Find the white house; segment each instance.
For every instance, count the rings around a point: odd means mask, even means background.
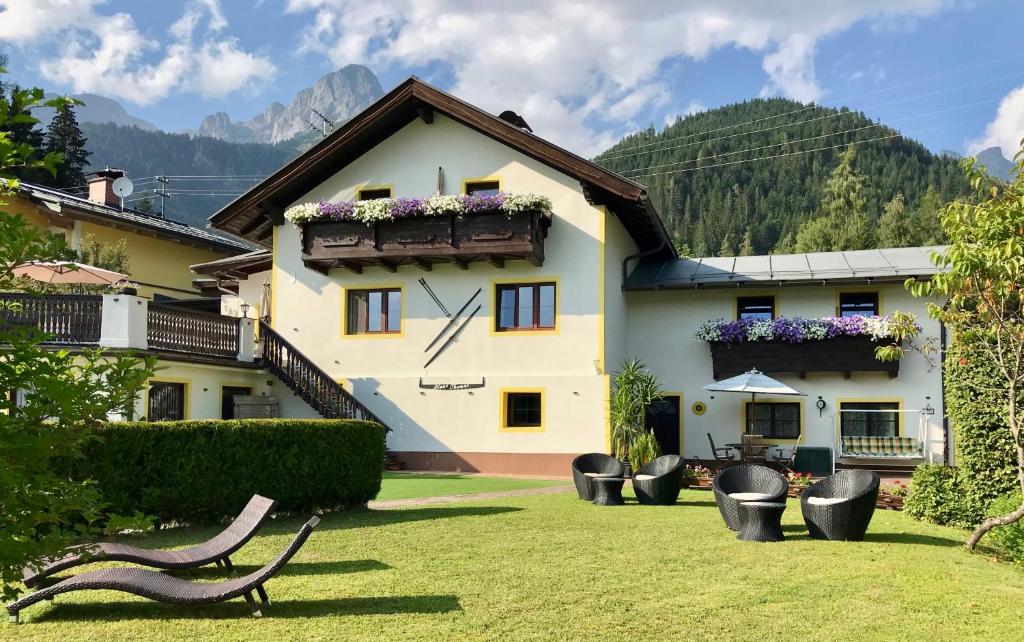
[[[669,394],[651,418],[663,450],[710,460],[709,434],[720,445],[737,441],[744,430],[747,397],[704,391],[702,387],[746,359],[736,347],[713,361],[709,343],[693,338],[698,325],[710,319],[884,315],[898,310],[916,314],[923,327],[921,338],[942,342],[942,329],[902,287],[906,278],[925,278],[935,272],[924,248],[708,260],[679,260],[643,187],[534,136],[521,118],[509,111],[496,118],[412,77],[210,219],[215,228],[263,245],[267,250],[194,266],[195,271],[239,293],[224,299],[224,310],[265,321],[256,365],[285,380],[301,397],[327,414],[360,409],[389,425],[388,448],[410,468],[563,475],[575,454],[609,450],[608,398],[612,372],[626,357],[638,356],[659,376]],[[892,462],[842,458],[840,434],[910,437],[923,445],[917,460],[949,458],[949,432],[943,424],[941,370],[913,351],[893,367],[865,361],[863,344],[852,354],[845,338],[802,344],[798,355],[792,345],[761,344],[753,362],[807,396],[758,400],[756,426],[772,443],[832,447],[840,464]],[[500,192],[506,203],[493,211],[423,217],[423,202],[399,201],[411,216],[368,223],[353,220],[353,208],[376,212],[383,199],[422,199],[435,195],[470,195],[483,202]],[[282,412],[316,414],[290,396]],[[272,394],[263,370],[246,378]],[[514,202],[529,205],[511,213]]]

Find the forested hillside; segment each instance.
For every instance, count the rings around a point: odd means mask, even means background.
[[[158,185],[145,178],[162,175],[202,177],[247,176],[267,176],[299,153],[294,144],[233,143],[209,137],[153,131],[108,123],[80,123],[87,140],[86,147],[92,153],[89,162],[92,169],[110,166],[126,170],[139,184],[130,204],[137,207],[141,201],[134,200],[148,195],[155,209],[159,200],[151,193]],[[168,189],[173,195],[167,202],[167,215],[204,228],[208,217],[238,194],[255,183],[254,179],[173,179]]]
[[[889,204],[889,221],[897,220],[913,229],[917,218],[925,218],[933,228],[938,205],[966,191],[968,187],[955,158],[940,157],[888,127],[879,126],[861,113],[822,107],[811,107],[785,99],[757,99],[699,113],[679,120],[660,131],[648,130],[630,135],[594,160],[647,186],[656,207],[679,245],[697,256],[795,251],[800,227],[812,218],[825,216],[835,209],[826,203],[826,183],[840,163],[844,143],[884,139],[856,144],[848,168],[857,179],[856,207],[874,230]],[[938,241],[934,234],[908,236],[905,243]],[[862,242],[874,245],[891,239],[872,235]],[[834,146],[840,147],[808,153],[791,153]],[[741,161],[783,155],[769,160]],[[900,194],[904,202],[891,202]]]

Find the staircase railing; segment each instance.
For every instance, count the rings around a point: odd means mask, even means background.
[[[238,318],[202,311],[185,309],[171,305],[150,302],[148,306],[147,333],[149,348],[223,357],[237,357],[239,350],[239,322]]]
[[[261,321],[260,326],[261,356],[265,367],[284,382],[293,392],[326,418],[353,418],[377,422],[388,428],[385,423],[326,373],[267,324]]]

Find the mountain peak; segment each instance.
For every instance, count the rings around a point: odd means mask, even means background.
[[[974,155],[979,165],[982,165],[991,176],[1005,180],[1010,180],[1013,174],[1014,164],[1004,156],[1001,148],[997,146],[993,146],[982,150]]]

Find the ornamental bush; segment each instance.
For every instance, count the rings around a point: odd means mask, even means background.
[[[989,535],[991,542],[997,546],[1008,559],[1018,564],[1024,564],[1024,523],[1019,521],[1011,524],[994,528]],[[1020,492],[1015,492],[998,498],[991,503],[986,516],[991,517],[1000,516],[1011,512],[1020,506],[1022,500]]]
[[[111,511],[125,515],[140,511],[164,521],[207,522],[236,515],[255,492],[277,500],[279,510],[303,512],[361,506],[376,496],[380,488],[384,454],[384,428],[377,423],[353,420],[263,419],[255,420],[194,420],[167,422],[124,422],[107,424],[95,431],[97,437],[87,445],[85,456],[70,463],[72,475],[80,479],[94,479]]]
[[[975,510],[964,497],[964,490],[965,481],[961,472],[956,468],[938,464],[925,464],[915,468],[911,481],[909,492],[904,504],[904,511],[915,518],[939,524],[970,528],[980,520],[983,514]]]

